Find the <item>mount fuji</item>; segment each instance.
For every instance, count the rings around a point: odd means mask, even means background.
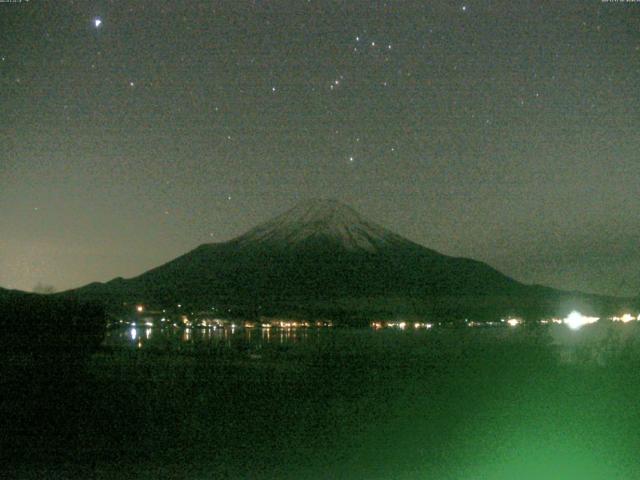
[[[544,287],[520,283],[482,262],[444,255],[413,242],[365,218],[348,206],[332,200],[307,201],[228,242],[204,244],[180,257],[131,279],[118,278],[106,283],[93,283],[73,292],[79,296],[105,302],[112,306],[141,302],[158,306],[184,304],[194,309],[208,308],[212,305],[244,315],[271,315],[294,314],[307,316],[412,314],[424,317],[453,317],[494,318],[499,315],[535,316],[556,313],[568,304],[599,308],[610,303],[605,297],[559,291]]]

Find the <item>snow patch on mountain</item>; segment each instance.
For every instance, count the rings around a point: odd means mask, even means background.
[[[237,239],[240,244],[261,243],[274,243],[290,245],[296,245],[310,239],[323,238],[331,240],[350,250],[363,250],[374,252],[390,243],[407,242],[399,236],[380,226],[367,220],[350,207],[334,200],[311,200],[300,203],[290,210],[251,230]]]

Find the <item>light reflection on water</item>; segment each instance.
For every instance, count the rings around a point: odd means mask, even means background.
[[[563,325],[544,325],[540,328],[528,329],[517,327],[438,329],[413,329],[405,330],[392,328],[350,329],[315,327],[269,327],[247,328],[240,326],[233,326],[209,328],[189,327],[153,327],[137,325],[124,326],[108,331],[104,343],[105,347],[142,349],[166,351],[189,349],[209,351],[231,350],[239,352],[256,352],[267,346],[274,347],[280,351],[287,351],[295,345],[302,347],[323,345],[329,340],[340,339],[342,346],[348,348],[354,344],[349,338],[356,340],[367,335],[380,336],[389,341],[395,342],[397,335],[413,339],[419,344],[425,344],[431,336],[454,339],[455,344],[490,339],[491,343],[508,341],[510,337],[527,339],[540,345],[546,345],[560,363],[591,363],[606,365],[640,348],[640,323],[627,325],[611,322],[598,324],[588,325],[578,331]],[[361,347],[366,350],[368,344],[366,340]],[[329,343],[329,348],[334,348],[333,343]]]
[[[228,327],[209,328],[155,327],[128,326],[123,328],[108,331],[104,343],[108,347],[133,347],[138,348],[160,346],[171,348],[171,346],[189,345],[222,346],[231,347],[233,342],[240,342],[253,347],[269,344],[278,344],[283,345],[308,342],[318,337],[329,330],[321,328],[253,328]]]

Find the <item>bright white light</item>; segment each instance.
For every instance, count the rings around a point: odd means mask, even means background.
[[[142,305],[138,305],[136,308],[137,312],[139,312],[140,313],[144,311],[144,307]]]
[[[613,317],[612,320],[615,321],[619,321],[625,323],[627,323],[631,321],[636,320],[631,314],[627,313],[626,313],[621,316],[623,317]]]
[[[131,340],[133,340],[135,341],[137,337],[137,333],[136,328],[131,328],[130,330],[130,334]]]
[[[99,18],[95,18],[94,21],[95,28],[100,28],[100,27],[102,24],[102,20]]]
[[[564,323],[570,328],[576,330],[580,328],[585,325],[597,322],[600,318],[584,316],[577,311],[573,311],[564,319]]]
[[[520,320],[513,318],[511,318],[507,320],[508,325],[512,327],[514,327],[520,324]]]

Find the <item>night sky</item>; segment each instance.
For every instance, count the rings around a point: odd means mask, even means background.
[[[640,3],[580,1],[264,1],[167,1],[27,0],[0,5],[0,286],[30,290],[39,282],[61,290],[119,276],[130,277],[165,262],[205,242],[225,241],[310,197],[336,198],[356,208],[360,213],[410,239],[441,252],[485,261],[517,280],[618,295],[638,295],[640,283]]]

